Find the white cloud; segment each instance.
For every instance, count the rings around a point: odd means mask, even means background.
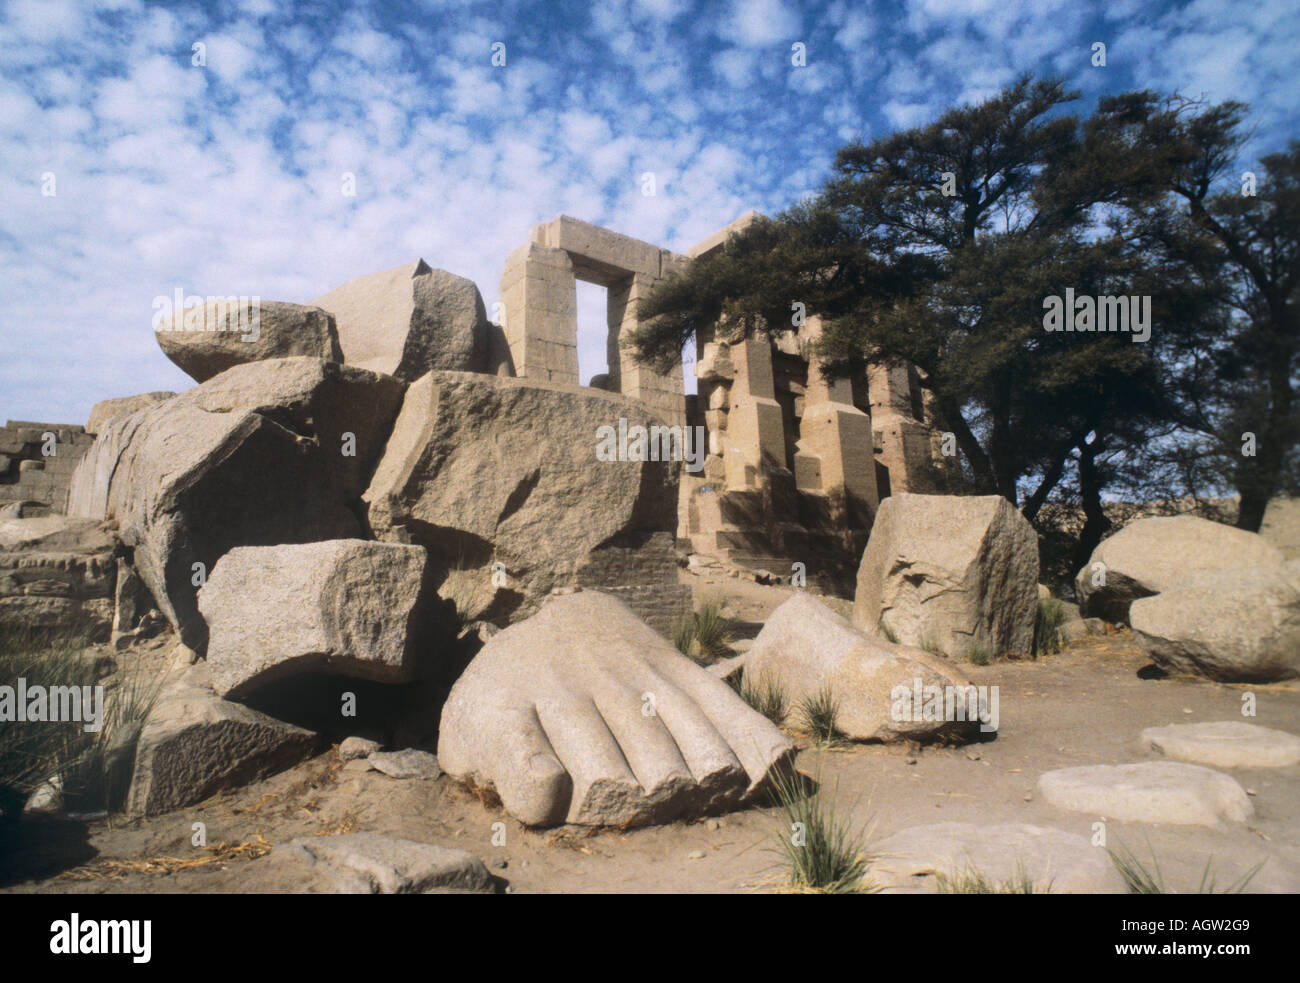
[[[720,32],[721,38],[746,46],[756,47],[776,44],[780,42],[790,43],[801,40],[801,18],[792,5],[781,0],[733,0],[731,11]]]
[[[741,0],[715,13],[679,0],[616,0],[566,22],[521,21],[511,6],[472,9],[461,3],[435,3],[405,23],[396,12],[349,14],[338,24],[296,18],[287,5],[235,0],[212,17],[199,2],[148,6],[129,0],[110,19],[103,3],[14,0],[0,11],[0,249],[6,277],[0,308],[0,387],[9,417],[75,422],[100,398],[191,384],[159,352],[149,329],[152,297],[175,288],[304,302],[360,274],[420,257],[474,280],[491,305],[507,253],[527,240],[531,226],[563,212],[682,252],[751,208],[774,213],[825,178],[835,148],[848,139],[927,122],[957,99],[975,98],[1002,85],[1032,57],[1069,59],[1081,42],[1075,5],[923,1],[899,16],[887,5],[835,0],[815,18],[774,0]],[[1272,9],[1233,8],[1223,0],[1196,0],[1182,11],[1113,22],[1112,58],[1148,84],[1258,99],[1274,128],[1295,117],[1289,75],[1297,43],[1295,24]],[[202,39],[208,47],[207,68],[190,67],[190,45]],[[506,68],[489,65],[493,40],[509,44]],[[790,43],[808,44],[808,67],[791,67]],[[57,174],[57,197],[39,193],[44,171]],[[356,198],[341,194],[342,171],[357,175]],[[657,194],[641,195],[640,175],[656,174]]]
[[[719,52],[713,59],[712,64],[715,72],[720,76],[733,88],[740,89],[752,83],[757,73],[758,56],[752,52],[731,48]]]

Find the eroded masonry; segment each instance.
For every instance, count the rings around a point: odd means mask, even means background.
[[[734,337],[722,325],[697,336],[694,364],[698,393],[686,396],[680,366],[665,376],[635,360],[622,340],[638,325],[637,303],[665,278],[724,245],[729,236],[763,217],[752,211],[682,255],[563,215],[533,229],[529,242],[509,255],[501,282],[504,331],[518,376],[578,384],[576,281],[600,284],[608,289],[607,373],[593,377],[588,385],[640,400],[666,421],[706,428],[709,452],[702,473],[681,475],[678,535],[697,554],[737,566],[787,573],[792,562],[803,561],[812,575],[841,581],[861,554],[880,499],[892,493],[934,491],[942,467],[937,440],[914,366],[867,363],[847,378],[828,378],[808,352],[824,327],[816,313],[770,339]]]

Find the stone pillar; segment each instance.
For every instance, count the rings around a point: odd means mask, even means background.
[[[506,338],[517,376],[578,385],[576,283],[572,261],[564,250],[532,242],[511,253],[506,262],[500,288]]]
[[[930,427],[915,418],[911,393],[911,370],[907,365],[871,365],[868,378],[872,424],[879,448],[879,461],[889,471],[889,494],[912,492],[926,493],[932,490],[932,452]]]
[[[876,482],[872,418],[854,406],[851,381],[846,378],[833,379],[823,373],[815,355],[809,359],[805,399],[798,445],[800,461],[796,474],[798,488],[818,488],[850,510],[861,523],[870,522],[880,501]],[[821,332],[820,318],[808,319],[805,335],[814,340]],[[817,460],[816,466],[805,459],[808,454]]]
[[[761,483],[762,465],[766,461],[781,467],[786,467],[784,425],[780,404],[776,400],[770,345],[765,338],[749,338],[732,345],[729,354],[736,374],[731,389],[724,457],[727,488],[751,487]]]
[[[607,287],[608,334],[607,355],[613,390],[651,406],[656,414],[670,425],[684,424],[686,419],[684,385],[680,362],[676,364],[668,375],[662,375],[649,366],[638,362],[624,341],[640,324],[637,314],[639,304],[659,281],[645,274],[635,274]]]

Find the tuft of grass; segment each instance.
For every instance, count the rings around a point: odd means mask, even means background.
[[[820,746],[831,746],[843,743],[845,737],[838,727],[839,703],[829,686],[824,686],[817,692],[800,700],[796,707],[799,721],[802,727]]]
[[[677,624],[673,633],[673,642],[678,651],[690,657],[692,646],[695,640],[695,621],[693,615],[682,618]]]
[[[1114,865],[1125,881],[1131,894],[1176,894],[1166,883],[1157,858],[1148,838],[1147,847],[1151,855],[1151,868],[1147,868],[1128,847],[1121,843],[1118,850],[1107,850]],[[1241,894],[1265,863],[1261,860],[1223,890],[1217,890],[1217,875],[1213,869],[1213,855],[1207,858],[1198,886],[1195,890],[1185,893],[1204,894]]]
[[[816,781],[817,791],[809,795],[803,775],[773,773],[771,785],[785,824],[774,832],[778,845],[774,851],[782,857],[788,870],[788,886],[795,891],[832,894],[875,893],[880,889],[867,877],[872,859],[867,850],[867,829],[855,829],[837,814],[836,800],[838,793],[827,798],[821,782],[819,765]]]
[[[0,788],[6,791],[6,815],[10,814],[16,802],[18,812],[29,795],[45,782],[61,776],[67,765],[83,755],[94,742],[94,735],[86,733],[80,723],[10,722],[0,728]],[[81,654],[87,639],[71,634],[57,635],[10,629],[0,639],[0,685],[16,687],[19,679],[25,679],[28,686],[93,686],[96,682],[94,667]]]
[[[928,628],[923,628],[918,637],[918,646],[924,651],[934,656],[943,657],[944,654],[934,633]]]
[[[899,640],[895,631],[889,626],[881,622],[878,627],[880,632],[883,637],[893,644],[898,644]]]
[[[984,873],[969,867],[961,872],[950,875],[942,872],[936,874],[937,893],[944,894],[1023,894],[1050,893],[1050,885],[1044,890],[1039,890],[1022,865],[1018,863],[1014,876],[1002,881],[992,881]]]
[[[498,588],[491,583],[491,568],[468,566],[462,554],[453,566],[448,569],[444,580],[437,592],[440,597],[451,601],[455,608],[457,620],[462,626],[478,619],[495,598]]]
[[[787,715],[787,708],[785,695],[775,680],[765,676],[751,682],[748,674],[742,674],[739,686],[739,695],[750,707],[768,719],[774,724],[780,726]]]
[[[684,654],[704,662],[709,663],[728,657],[731,653],[730,644],[734,640],[721,613],[726,601],[721,598],[711,598],[701,602],[694,614],[681,620],[674,630],[673,642],[676,648]]]
[[[721,613],[725,602],[718,597],[702,601],[695,613],[695,641],[702,655],[711,660],[719,659],[730,655],[731,634]]]
[[[971,644],[967,651],[967,658],[971,664],[979,666],[987,666],[993,661],[993,652],[988,646],[980,642],[976,641]]]
[[[1034,638],[1034,657],[1058,654],[1065,646],[1061,630],[1065,618],[1065,606],[1058,598],[1050,597],[1038,599]]]
[[[0,790],[7,818],[14,819],[29,795],[44,783],[59,779],[66,808],[83,811],[118,808],[126,797],[139,733],[163,682],[161,676],[121,673],[115,684],[104,683],[102,728],[97,732],[86,732],[83,721],[48,721],[12,722],[0,728]],[[0,685],[15,686],[21,677],[28,685],[93,687],[100,685],[93,663],[82,655],[87,639],[75,634],[33,634],[10,631],[0,638]]]

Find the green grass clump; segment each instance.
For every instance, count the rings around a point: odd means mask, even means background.
[[[804,730],[821,746],[832,746],[843,742],[844,736],[838,727],[839,704],[829,686],[824,686],[818,692],[799,701],[796,708],[799,722]]]
[[[673,641],[675,648],[684,655],[691,656],[691,649],[695,639],[695,622],[693,616],[688,616],[681,619],[674,628]]]
[[[682,653],[709,663],[731,656],[730,644],[733,640],[722,611],[725,601],[719,598],[712,598],[702,602],[693,614],[681,620],[674,630],[673,644]]]
[[[967,658],[971,664],[979,666],[987,666],[993,661],[993,653],[990,647],[980,642],[976,641],[971,644],[967,651]]]
[[[836,813],[835,795],[828,798],[823,793],[819,770],[816,793],[808,794],[803,776],[796,774],[773,774],[772,789],[783,816],[784,826],[775,832],[778,845],[776,852],[785,860],[788,887],[798,892],[843,894],[850,893],[876,893],[879,889],[868,877],[871,859],[867,851],[867,833],[865,829],[854,829]]]
[[[1061,630],[1065,618],[1066,610],[1063,602],[1056,598],[1050,597],[1038,599],[1034,639],[1034,657],[1058,654],[1066,646]]]
[[[739,695],[750,707],[778,726],[783,722],[787,714],[786,696],[774,679],[765,676],[753,681],[749,678],[748,674],[743,674],[739,684]]]
[[[1131,894],[1178,894],[1166,884],[1156,856],[1148,838],[1147,847],[1151,855],[1151,866],[1150,870],[1123,844],[1119,843],[1119,850],[1107,850],[1112,862],[1125,881]],[[1213,855],[1207,858],[1198,886],[1195,890],[1183,893],[1204,894],[1241,894],[1263,866],[1264,861],[1259,862],[1221,891],[1217,889],[1217,875],[1213,869]]]
[[[702,655],[711,660],[724,658],[731,654],[730,647],[732,636],[721,613],[724,605],[723,600],[716,598],[702,601],[695,613],[695,641]]]
[[[125,799],[130,780],[136,742],[144,722],[157,697],[162,679],[153,675],[121,673],[114,685],[104,684],[102,728],[97,732],[86,732],[83,721],[12,721],[0,726],[0,801],[8,818],[13,818],[34,790],[58,777],[66,808],[75,812],[117,808]],[[82,658],[87,639],[79,635],[7,631],[0,638],[0,685],[16,687],[21,677],[28,687],[94,687],[100,684],[92,659]]]
[[[973,868],[968,868],[962,872],[950,875],[941,872],[936,875],[937,893],[944,894],[1023,894],[1050,893],[1050,887],[1040,891],[1022,865],[1018,864],[1014,876],[1002,881],[993,881],[983,873]]]

